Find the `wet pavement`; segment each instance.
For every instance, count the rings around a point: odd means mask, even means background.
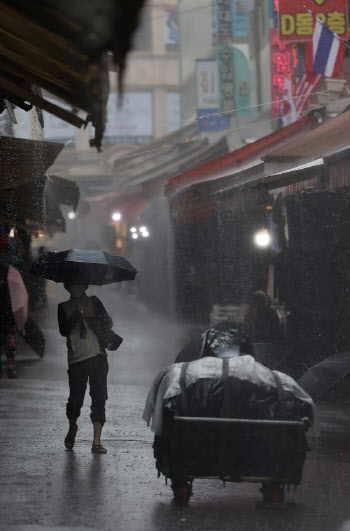
[[[141,418],[148,389],[155,372],[171,363],[186,339],[187,331],[161,317],[150,313],[145,307],[116,290],[99,289],[100,297],[114,317],[115,329],[126,339],[119,352],[109,355],[109,399],[107,405],[107,422],[103,435],[103,442],[108,449],[107,456],[92,455],[88,396],[82,412],[76,444],[72,452],[66,451],[63,442],[66,432],[65,404],[67,396],[65,345],[56,328],[54,304],[50,306],[46,323],[48,338],[47,352],[43,361],[28,351],[20,354],[21,380],[0,379],[0,411],[1,433],[0,447],[1,495],[0,529],[33,530],[56,529],[137,530],[219,530],[299,530],[337,530],[350,516],[350,417],[335,404],[322,403],[319,408],[321,436],[318,442],[310,441],[313,449],[308,455],[301,486],[287,495],[297,502],[296,508],[282,511],[255,508],[255,502],[259,497],[259,485],[227,483],[225,489],[220,481],[201,480],[194,483],[194,496],[187,508],[173,504],[171,489],[157,476],[152,453],[152,434]],[[62,300],[65,296],[63,290],[59,295]]]

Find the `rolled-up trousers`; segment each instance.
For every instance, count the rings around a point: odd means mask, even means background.
[[[108,366],[107,355],[101,354],[70,365],[68,371],[70,393],[67,404],[66,413],[69,420],[77,419],[80,415],[81,408],[83,404],[88,381],[89,381],[91,401],[91,413],[90,417],[92,422],[98,422],[103,425],[106,421],[105,414],[105,403],[108,397],[107,392],[107,382]]]

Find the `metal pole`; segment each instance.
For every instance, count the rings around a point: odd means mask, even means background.
[[[235,424],[252,424],[259,425],[284,426],[295,426],[304,427],[305,423],[302,421],[271,420],[242,419],[219,418],[199,417],[183,417],[175,416],[173,421],[180,422],[188,422],[193,423],[197,422],[206,423],[220,423],[224,424],[228,423]]]

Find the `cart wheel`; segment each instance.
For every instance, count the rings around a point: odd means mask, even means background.
[[[270,484],[263,484],[261,490],[263,496],[264,502],[277,503],[283,503],[284,501],[284,484],[272,483]]]
[[[187,482],[188,483],[173,483],[172,486],[175,501],[182,503],[188,503],[190,499],[190,498],[193,494],[192,491],[191,484]]]

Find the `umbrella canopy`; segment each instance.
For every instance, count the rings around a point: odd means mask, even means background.
[[[13,267],[14,266],[9,265],[7,279],[11,302],[11,306],[13,315],[18,329],[20,330],[24,330],[27,319],[28,311],[28,294],[21,275],[18,270]]]
[[[326,358],[319,363],[315,365],[305,372],[303,376],[298,380],[298,384],[316,401],[332,387],[350,372],[350,352],[341,352]]]
[[[58,252],[48,252],[43,255],[32,268],[32,273],[50,280],[57,282],[64,282],[72,278],[80,278],[85,282],[92,285],[101,285],[134,279],[137,272],[135,268],[124,258],[120,256],[115,256],[102,251],[84,250],[79,250],[74,249]]]

